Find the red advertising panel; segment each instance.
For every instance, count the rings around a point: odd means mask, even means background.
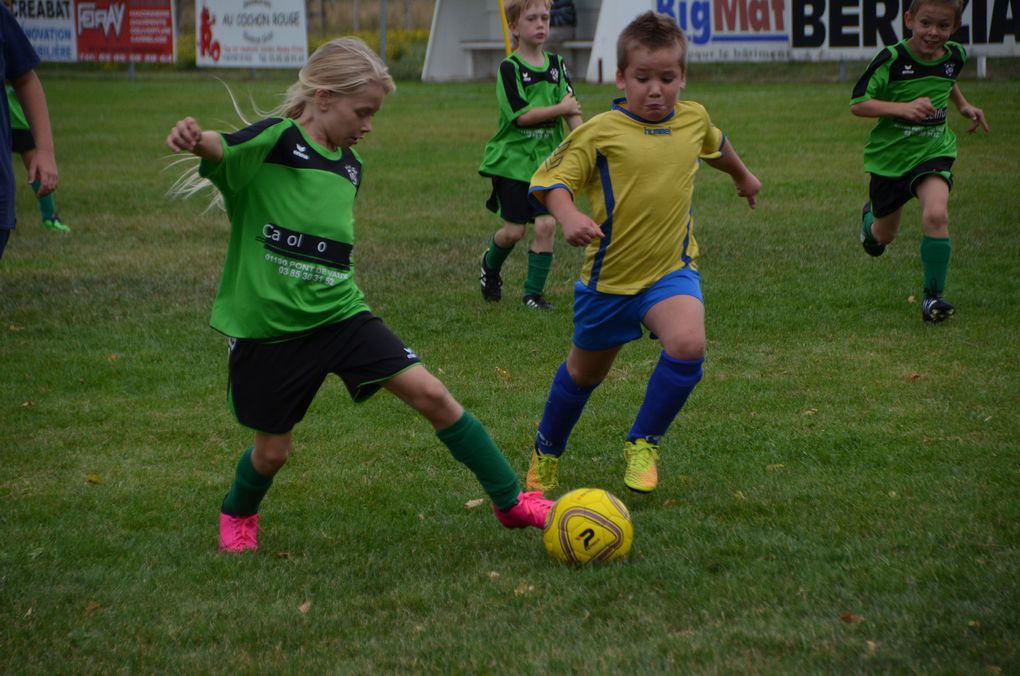
[[[95,61],[173,63],[175,58],[173,0],[75,0],[75,23],[78,61]]]

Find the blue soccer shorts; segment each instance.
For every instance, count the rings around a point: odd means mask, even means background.
[[[575,285],[573,343],[579,348],[590,351],[606,350],[640,338],[643,334],[643,318],[652,307],[663,300],[680,295],[692,296],[704,303],[700,282],[700,275],[696,270],[686,267],[663,276],[649,289],[634,295],[623,295],[609,294],[592,290],[579,281]]]

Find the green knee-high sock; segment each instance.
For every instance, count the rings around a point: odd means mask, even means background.
[[[238,461],[234,481],[221,506],[221,511],[226,514],[238,517],[247,517],[257,513],[260,503],[272,484],[273,477],[263,475],[256,471],[251,460],[252,448],[248,448]]]
[[[56,215],[56,211],[55,200],[52,192],[45,196],[37,198],[41,214],[43,220],[52,220]],[[41,183],[38,179],[31,184],[34,191],[38,192]]]
[[[493,238],[491,242],[485,258],[487,267],[492,270],[500,271],[506,259],[510,254],[514,247],[505,248],[498,246]]]
[[[922,239],[920,251],[923,268],[924,282],[924,293],[926,297],[941,296],[945,289],[949,264],[951,257],[951,247],[950,238],[936,238],[925,235]]]
[[[552,252],[537,252],[528,250],[528,271],[526,280],[524,286],[524,296],[543,293],[548,276],[551,268],[553,256]]]
[[[475,475],[484,490],[500,510],[506,510],[516,504],[520,488],[517,476],[482,424],[466,410],[463,416],[454,424],[437,432],[437,437],[447,446],[454,458],[469,468]]]

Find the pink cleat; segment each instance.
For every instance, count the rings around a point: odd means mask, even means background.
[[[258,545],[257,539],[259,515],[255,514],[247,517],[236,517],[221,512],[219,524],[220,528],[220,552],[240,552],[257,549]]]
[[[493,503],[493,509],[498,520],[507,528],[515,528],[534,527],[540,529],[544,528],[547,516],[554,502],[545,498],[542,492],[538,491],[524,492],[519,494],[517,504],[505,511],[501,510]]]

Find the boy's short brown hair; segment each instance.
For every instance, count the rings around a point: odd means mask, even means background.
[[[674,19],[667,15],[649,10],[640,15],[624,28],[617,41],[617,69],[622,72],[629,64],[630,51],[639,46],[652,50],[657,49],[678,47],[680,54],[681,73],[686,74],[688,57],[687,39],[683,31]]]
[[[912,15],[916,14],[922,6],[930,4],[948,7],[954,10],[956,19],[956,25],[959,26],[962,22],[962,16],[964,5],[964,0],[912,0],[907,11]]]
[[[552,0],[506,0],[504,7],[505,18],[508,25],[516,24],[527,7],[529,5],[534,3],[539,4],[544,4],[547,11],[552,7]]]

